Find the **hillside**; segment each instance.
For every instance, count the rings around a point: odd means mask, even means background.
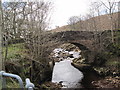
[[[57,29],[50,30],[53,32],[69,31],[73,30],[77,30],[78,32],[78,30],[83,31],[100,31],[107,30],[111,30],[111,28],[115,30],[119,28],[120,26],[119,25],[120,21],[119,23],[120,19],[119,21],[120,17],[119,19],[120,12],[112,14],[112,24],[111,22],[109,14],[99,16],[93,17],[83,21],[80,21],[76,23],[75,22],[74,29],[72,27],[72,25],[67,25],[60,27],[55,28]]]

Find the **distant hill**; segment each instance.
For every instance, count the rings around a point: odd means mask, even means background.
[[[115,30],[118,29],[120,29],[120,19],[119,15],[120,17],[120,12],[118,12],[113,14],[112,15],[112,22],[114,23],[111,23],[111,20],[109,14],[102,15],[100,16],[93,17],[86,20],[77,22],[74,26],[75,28],[74,29],[70,26],[72,25],[66,25],[61,27],[57,27],[57,28],[50,31],[54,32],[69,31],[75,31],[73,30],[77,31],[81,30],[79,31],[98,31],[111,30],[111,28]]]

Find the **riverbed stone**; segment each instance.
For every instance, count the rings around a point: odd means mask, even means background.
[[[91,65],[87,64],[82,64],[74,63],[72,62],[71,64],[78,69],[82,71],[91,69]]]
[[[60,48],[62,48],[67,51],[71,51],[75,50],[75,49],[80,51],[78,47],[70,43],[67,43],[60,46]]]
[[[78,58],[75,58],[73,61],[73,62],[79,64],[85,64],[86,63],[86,59],[84,58],[82,58],[82,56]]]
[[[62,59],[66,59],[67,60],[69,58],[78,59],[76,58],[81,58],[82,57],[81,54],[81,50],[76,46],[72,44],[68,43],[66,44],[62,44],[64,45],[58,46],[60,47],[53,50],[53,51],[50,55],[51,58],[54,59],[55,63],[57,60],[58,62],[62,60]]]

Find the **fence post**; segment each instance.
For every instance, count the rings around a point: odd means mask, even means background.
[[[4,71],[0,71],[0,82],[1,80],[0,84],[1,88],[0,86],[0,90],[3,88],[6,88],[6,80],[7,79],[3,78],[3,75]]]
[[[33,90],[34,86],[34,84],[30,82],[30,79],[28,78],[26,78],[26,86],[25,87],[29,90]]]

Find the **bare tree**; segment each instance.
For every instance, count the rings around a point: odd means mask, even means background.
[[[79,20],[80,20],[78,16],[74,16],[70,17],[68,21],[68,26],[69,24],[72,30],[76,30],[76,25]]]
[[[4,70],[3,69],[3,65],[2,52],[2,22],[3,24],[2,17],[2,4],[0,0],[0,71]],[[2,75],[0,75],[0,89],[2,89]]]
[[[23,8],[24,8],[25,4],[24,2],[4,2],[3,5],[3,31],[2,29],[4,42],[6,48],[5,49],[5,55],[4,59],[6,62],[8,51],[8,42],[11,42],[12,40],[13,39],[20,38],[20,34],[21,36],[20,31],[22,30],[20,30],[22,22],[22,20],[25,20],[23,19],[22,18],[20,22],[19,16],[20,16],[22,12],[21,11],[23,10],[19,10]]]
[[[46,39],[50,38],[48,37],[47,36],[43,38],[43,37],[46,33],[47,28],[48,29],[50,18],[50,13],[52,6],[51,8],[52,3],[48,1],[49,2],[45,2],[44,0],[39,1],[41,2],[5,2],[3,5],[3,20],[4,30],[2,31],[4,35],[4,39],[6,48],[6,53],[4,58],[7,59],[8,47],[8,42],[14,40],[19,39],[23,39],[26,46],[28,50],[30,56],[26,57],[29,58],[31,60],[31,71],[34,72],[34,70],[32,70],[33,63],[32,61],[35,61],[43,64],[43,62],[47,62],[45,63],[46,65],[48,61],[41,61],[44,60],[40,58],[44,58],[45,52],[46,52],[48,48],[45,47],[47,47],[46,43]],[[31,74],[33,74],[32,72]]]
[[[49,16],[51,8],[51,2],[47,2],[41,1],[39,2],[28,2],[26,6],[24,14],[25,18],[24,22],[25,26],[25,30],[23,34],[22,34],[24,38],[26,45],[27,45],[30,57],[27,58],[31,59],[31,80],[33,77],[33,75],[32,75],[34,71],[32,65],[33,67],[33,61],[38,62],[43,64],[43,62],[46,62],[46,65],[48,61],[42,61],[45,56],[44,56],[48,48],[48,46],[46,49],[47,44],[46,46],[46,40],[50,37],[46,36],[45,38],[46,31],[48,27],[49,23],[48,24],[49,20]],[[34,77],[35,80],[38,77]]]
[[[101,33],[103,30],[101,23],[102,23],[101,20],[100,15],[102,15],[101,11],[102,13],[102,4],[99,2],[94,2],[92,3],[91,4],[91,10],[89,11],[93,11],[92,14],[94,14],[92,19],[93,23],[93,28],[95,32],[94,34],[95,38],[95,42],[99,44],[100,49],[97,51],[101,51],[102,49],[102,40]],[[99,37],[98,39],[98,35],[99,33]],[[98,46],[97,44],[96,46]]]
[[[0,0],[0,70],[2,70],[2,63],[3,65],[2,56],[2,5]],[[1,82],[0,85],[1,87]]]
[[[116,10],[116,4],[115,0],[111,1],[113,0],[107,0],[107,3],[106,3],[102,1],[101,0],[102,5],[106,8],[107,11],[106,11],[108,14],[108,18],[110,19],[111,33],[111,39],[113,44],[114,42],[114,38],[113,25],[113,14]]]
[[[51,7],[51,3],[50,2],[46,2],[40,1],[42,2],[37,3],[39,2],[35,3],[37,2],[32,2],[28,3],[29,7],[28,8],[27,7],[25,11],[26,15],[24,24],[25,23],[27,23],[26,28],[27,26],[27,30],[25,30],[25,34],[24,32],[23,37],[25,37],[25,41],[28,42],[29,40],[33,42],[34,43],[32,43],[34,48],[31,49],[31,48],[30,49],[34,51],[31,51],[31,55],[35,55],[33,54],[36,53],[36,58],[37,58],[39,54],[40,57],[40,52],[42,56],[42,54],[40,49],[43,49],[39,47],[34,47],[35,46],[42,45],[43,43],[41,39],[41,36],[45,33],[45,29],[46,30],[48,26],[49,16],[49,11]],[[27,45],[30,47],[32,46],[29,44]],[[34,39],[36,36],[36,40]]]
[[[84,16],[81,15],[80,14],[78,19],[80,20],[76,23],[78,24],[77,26],[78,28],[76,29],[81,30],[83,31],[84,29],[85,31],[84,26]]]

